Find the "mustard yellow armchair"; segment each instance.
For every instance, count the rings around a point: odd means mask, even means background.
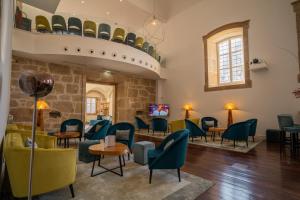
[[[186,128],[185,121],[186,120],[174,120],[176,121],[172,121],[169,123],[170,131],[171,132],[173,132],[171,133],[176,132],[182,130]],[[195,124],[199,124],[200,120],[199,118],[196,118],[192,119],[188,119],[191,121],[195,123]]]
[[[15,132],[21,133],[28,134],[26,133],[31,134],[32,128],[32,126],[31,125],[19,124],[8,124],[6,130],[6,134],[14,132]],[[40,127],[37,127],[36,132],[36,134],[43,135],[47,135],[47,133],[46,132],[41,130]]]
[[[35,155],[33,173],[33,188],[32,195],[38,195],[59,189],[64,187],[69,186],[73,197],[74,197],[73,186],[71,185],[75,182],[76,172],[76,149],[62,149],[56,148],[56,137],[41,135],[36,135],[36,142],[38,146],[35,150]],[[4,156],[7,168],[13,195],[18,198],[22,198],[27,196],[28,188],[29,164],[30,160],[30,148],[25,146],[25,141],[31,134],[17,133],[8,133],[5,138],[4,147]]]

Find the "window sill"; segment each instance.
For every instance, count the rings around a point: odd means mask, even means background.
[[[246,83],[242,84],[228,85],[222,86],[212,87],[208,87],[208,85],[205,85],[204,90],[206,92],[217,91],[228,90],[237,89],[252,88],[252,81],[250,80],[246,80]]]

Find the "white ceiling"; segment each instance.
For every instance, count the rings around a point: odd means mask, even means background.
[[[21,0],[25,3],[33,6],[40,9],[53,13],[55,12],[60,1],[61,0]]]

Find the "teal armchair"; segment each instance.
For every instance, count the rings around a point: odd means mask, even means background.
[[[164,132],[165,135],[168,130],[168,121],[166,119],[162,118],[154,118],[152,119],[152,123],[153,135],[155,131]]]
[[[249,123],[250,123],[250,125],[249,136],[252,137],[253,143],[255,140],[254,138],[256,134],[257,122],[259,120],[255,119],[250,119],[246,121]]]
[[[116,137],[116,141],[124,144],[127,145],[130,151],[131,152],[132,152],[132,148],[134,143],[134,139],[135,127],[130,123],[124,122],[120,122],[122,123],[117,123],[111,126],[110,127],[108,131],[107,135],[116,135],[117,130],[129,130],[129,136],[128,140],[120,140],[117,138]],[[128,152],[128,159],[130,154]]]
[[[248,138],[250,129],[250,125],[251,125],[249,122],[245,121],[246,122],[241,122],[230,125],[228,129],[223,133],[221,143],[222,144],[224,139],[233,140],[234,142],[234,148],[236,145],[236,141],[245,141],[248,148]]]
[[[150,125],[145,123],[141,118],[137,117],[135,117],[137,128],[140,130],[144,129],[148,130],[148,134],[150,130]]]
[[[99,140],[104,139],[110,126],[110,122],[106,120],[103,120],[96,122],[90,130],[86,133],[85,132],[84,138],[90,140]],[[100,130],[95,130],[100,126],[102,127],[100,128],[98,129]]]
[[[69,120],[65,120],[61,125],[60,132],[66,132],[67,130],[67,126],[72,126],[77,125],[78,127],[77,133],[78,131],[80,134],[80,136],[78,137],[80,141],[81,141],[83,130],[83,122],[81,120],[77,119],[67,119]]]
[[[151,185],[152,178],[152,174],[154,169],[177,169],[178,176],[179,180],[179,182],[181,181],[180,174],[180,168],[184,165],[186,157],[187,148],[188,144],[189,130],[185,129],[184,130],[178,131],[167,136],[162,142],[156,149],[150,150],[148,152],[148,165],[150,172],[149,182]]]
[[[205,142],[207,142],[207,136],[205,132],[193,122],[189,120],[186,119],[185,122],[186,126],[186,130],[187,128],[190,132],[189,138],[190,136],[192,139],[192,143],[194,139],[196,137],[202,137],[200,138],[204,137],[205,138]]]

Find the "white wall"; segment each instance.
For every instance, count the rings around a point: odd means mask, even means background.
[[[166,26],[166,41],[160,46],[160,50],[166,55],[168,72],[168,81],[158,83],[162,84],[164,97],[159,98],[164,99],[164,103],[170,103],[171,114],[170,119],[184,118],[184,113],[182,108],[185,103],[192,103],[194,110],[192,116],[197,117],[201,117],[209,115],[217,117],[220,121],[222,125],[226,126],[227,114],[223,107],[225,103],[230,102],[236,103],[240,110],[234,112],[234,121],[239,121],[254,117],[259,119],[258,130],[259,134],[264,135],[267,128],[277,128],[277,114],[286,113],[290,113],[297,117],[300,107],[300,100],[293,96],[292,91],[298,87],[297,78],[299,71],[297,53],[296,19],[291,4],[292,0],[203,0],[182,12],[172,17],[168,22]],[[250,53],[250,59],[256,57],[264,59],[269,63],[270,70],[265,72],[251,72],[251,78],[254,86],[250,89],[244,89],[210,92],[204,92],[205,77],[204,64],[204,50],[202,37],[212,30],[223,25],[234,22],[247,20],[250,19],[249,39]]]

